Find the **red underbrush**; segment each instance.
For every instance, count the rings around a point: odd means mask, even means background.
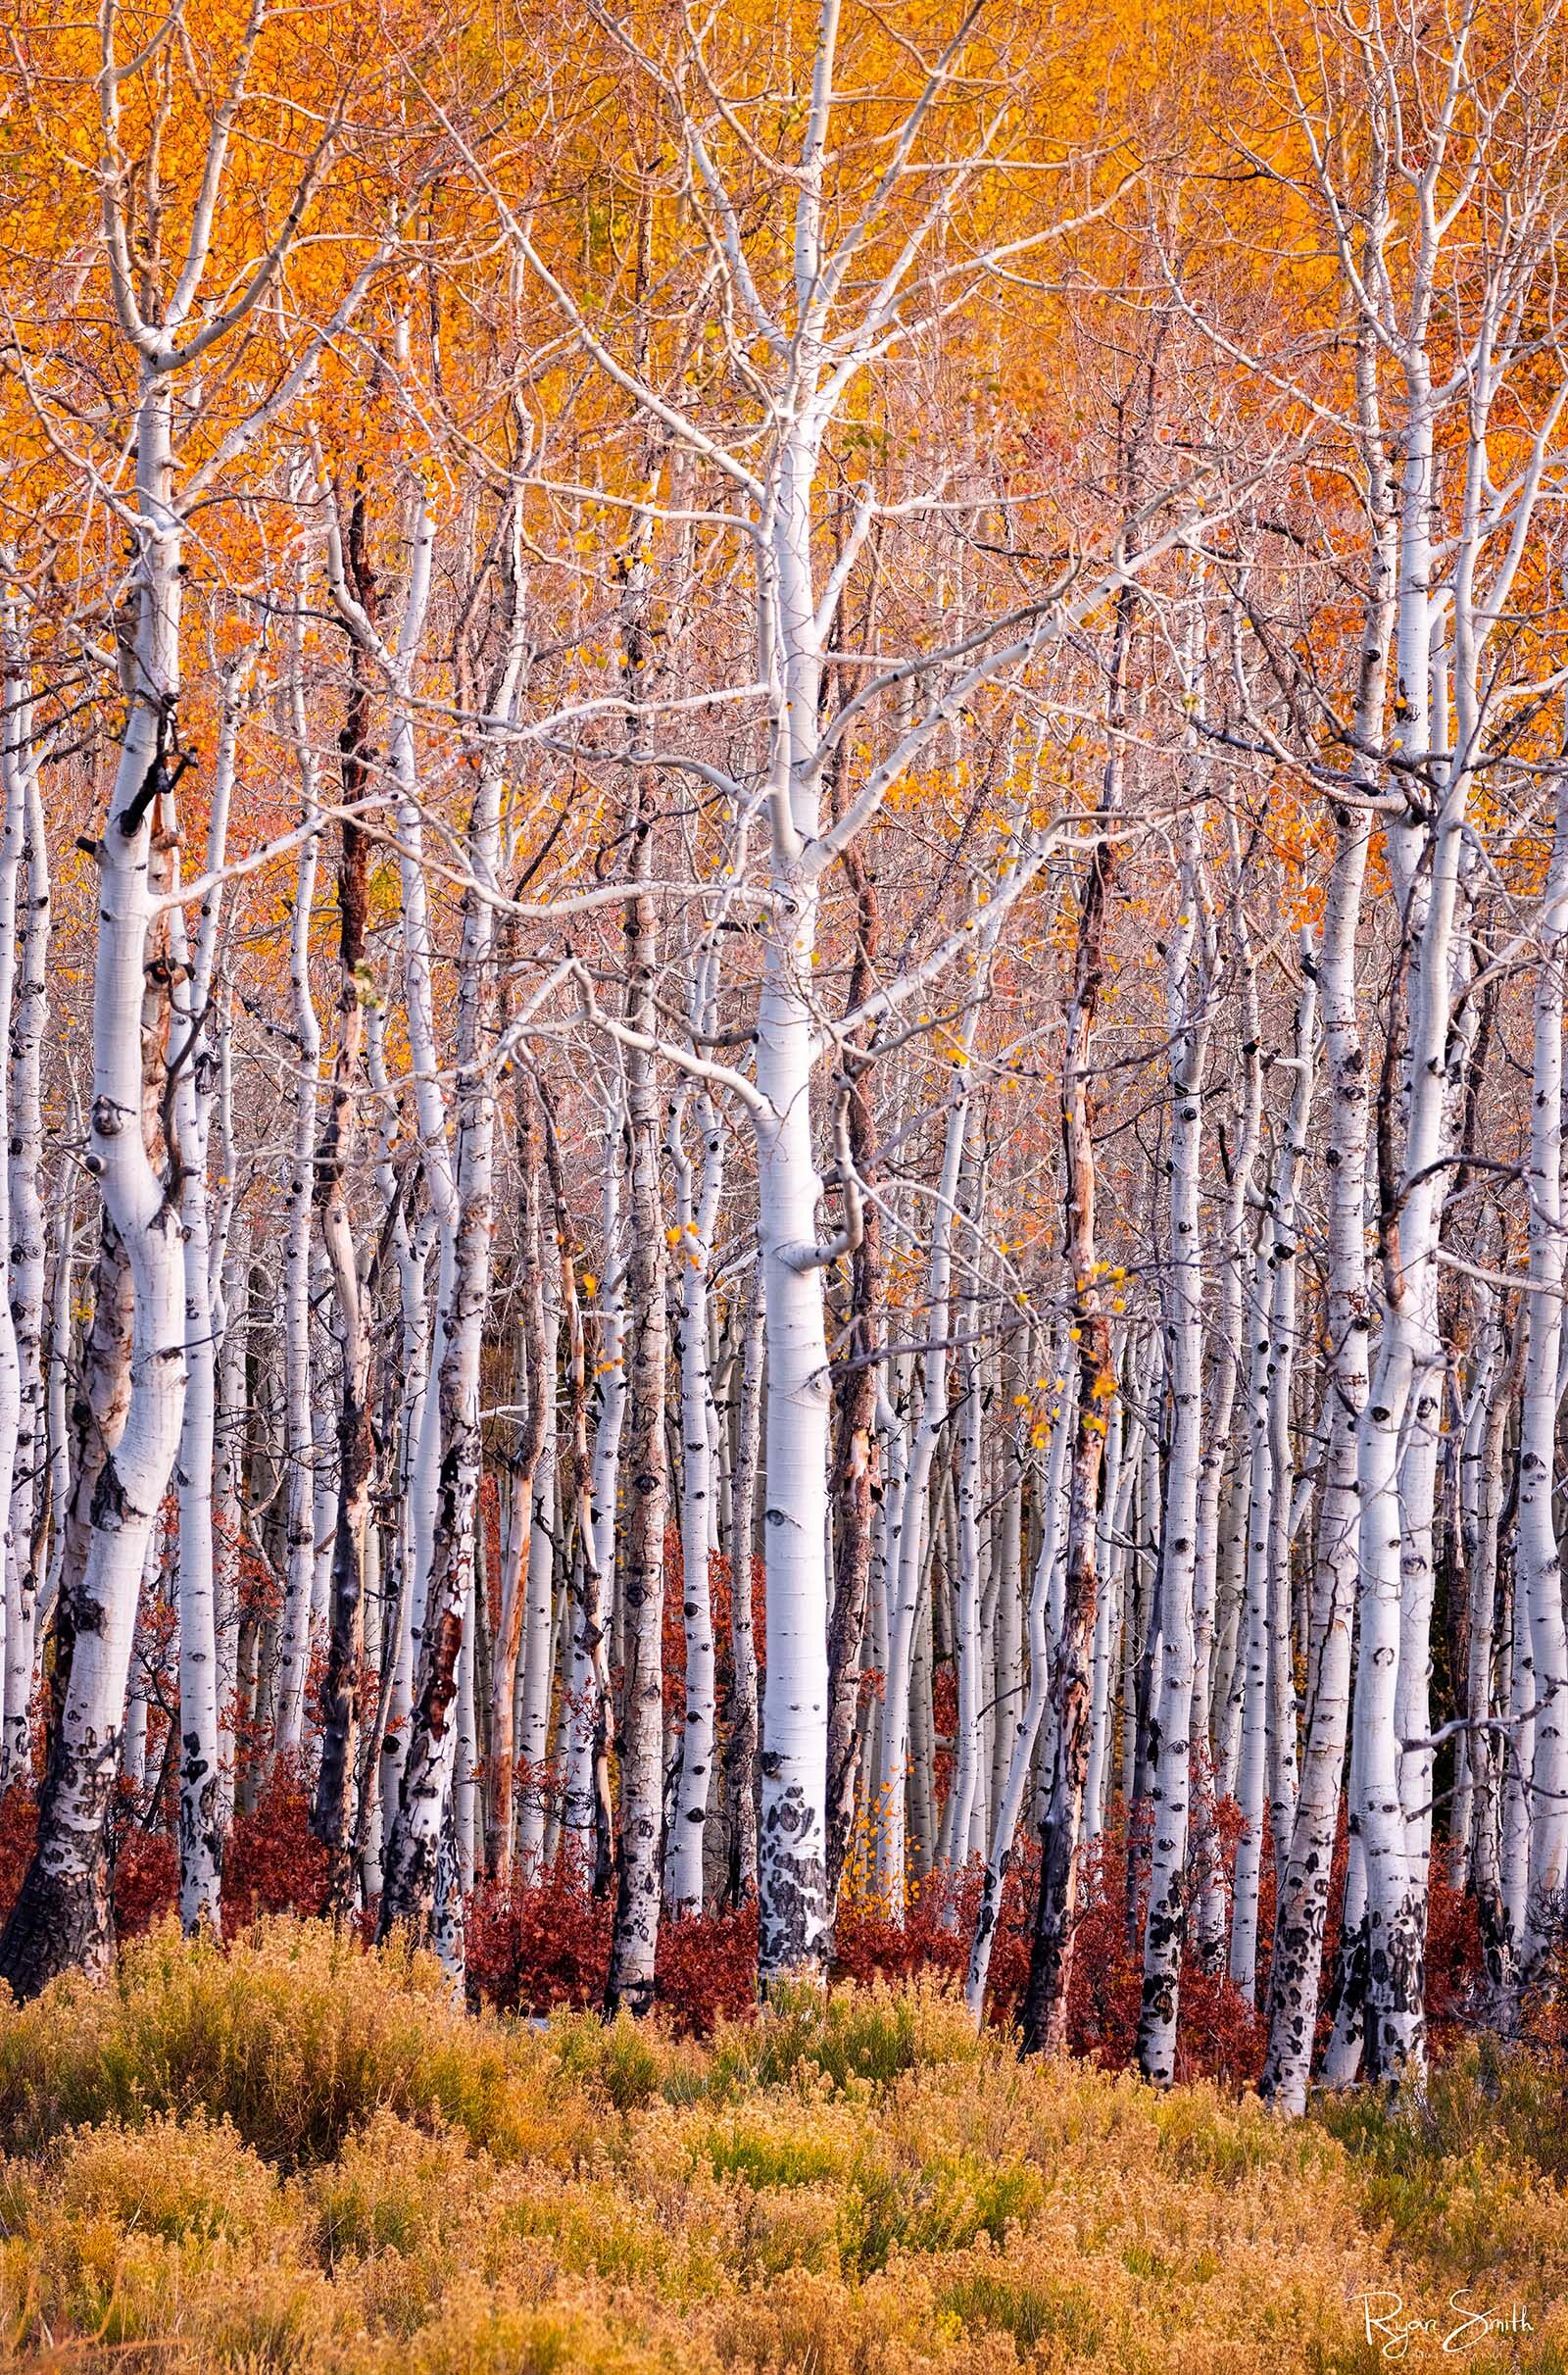
[[[507,2013],[538,2016],[600,2002],[608,1975],[613,1898],[594,1896],[583,1873],[567,1863],[507,1887],[481,1881],[470,1900],[466,1934],[470,1996]],[[1134,2065],[1142,1987],[1142,1932],[1147,1900],[1148,1815],[1114,1821],[1083,1852],[1068,2030],[1071,2050],[1110,2071]],[[223,1871],[225,1930],[231,1937],[269,1913],[319,1914],[325,1902],[326,1856],[310,1832],[309,1777],[294,1760],[281,1760],[235,1816]],[[900,1923],[867,1902],[846,1901],[836,1924],[833,1975],[861,1984],[940,1975],[962,1985],[983,1879],[976,1862],[946,1883],[925,1882]],[[744,2016],[755,2004],[756,1909],[749,1905],[662,1920],[657,1959],[657,1995],[666,2016],[680,2033],[706,2037],[720,2021]],[[1257,2008],[1197,1951],[1197,1903],[1190,1905],[1176,2076],[1182,2081],[1208,2078],[1233,2087],[1254,2083],[1261,2068],[1274,1887],[1271,1844],[1264,1840]],[[1430,1889],[1427,2001],[1433,2045],[1441,2054],[1473,2026],[1481,1964],[1474,1907],[1437,1859]],[[112,1814],[115,1917],[122,1936],[139,1936],[177,1903],[177,1856],[172,1824],[148,1818],[122,1791]],[[1026,1985],[1039,1849],[1026,1841],[1007,1873],[990,1969],[988,2018],[1002,2026],[1017,2018]],[[0,1917],[14,1903],[33,1845],[37,1814],[32,1790],[15,1787],[0,1800]],[[1342,1829],[1332,1879],[1326,1955],[1324,2033],[1343,1894],[1347,1845]],[[1216,1808],[1215,1835],[1230,1875],[1241,1823],[1234,1806]]]

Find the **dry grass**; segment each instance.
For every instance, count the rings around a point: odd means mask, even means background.
[[[1403,2363],[1568,2368],[1568,2150],[1558,2067],[1460,2056],[1414,2119],[1358,2103],[1296,2127],[1203,2088],[1161,2097],[1085,2068],[1020,2067],[1002,2039],[976,2040],[952,2000],[924,1991],[803,1999],[701,2047],[573,2014],[541,2031],[457,2012],[430,1965],[355,1950],[318,1926],[273,1922],[221,1956],[162,1932],[126,1953],[113,1988],[58,1987],[36,2006],[0,2009],[0,2346],[19,2366],[410,2375],[708,2375],[978,2374],[1020,2366],[1170,2375],[1361,2369],[1389,2363],[1366,2340],[1359,2293],[1383,2285],[1441,2327],[1415,2337]],[[1472,2281],[1478,2307],[1525,2303],[1533,2334],[1443,2355],[1448,2294]]]

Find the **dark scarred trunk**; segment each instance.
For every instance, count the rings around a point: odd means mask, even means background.
[[[836,1556],[835,1587],[828,1640],[829,1695],[827,1754],[827,1904],[834,1911],[854,1826],[861,1743],[858,1705],[874,1512],[880,1494],[880,1460],[875,1424],[877,1393],[876,1339],[884,1295],[880,1209],[874,1196],[864,1196],[858,1239],[851,1254],[850,1298],[836,1399],[834,1450],[830,1481]],[[871,1058],[866,1051],[846,1049],[841,1078],[851,1158],[861,1183],[874,1187],[879,1147],[868,1090]],[[851,1013],[870,994],[881,926],[876,885],[853,844],[842,862],[857,898],[857,943],[847,1001]]]
[[[758,1891],[757,1756],[759,1735],[758,1671],[753,1604],[755,1515],[760,1448],[763,1355],[763,1313],[760,1287],[754,1281],[746,1311],[741,1357],[741,1391],[737,1421],[737,1452],[732,1497],[731,1555],[731,1643],[733,1686],[725,1759],[725,1781],[729,1843],[729,1902],[735,1906],[755,1901]]]
[[[514,1531],[506,1559],[492,1666],[491,1751],[486,1769],[486,1813],[489,1870],[505,1886],[511,1879],[515,1844],[516,1753],[515,1729],[517,1673],[526,1611],[534,1483],[545,1444],[547,1400],[541,1179],[541,1135],[531,1075],[520,1067],[514,1079],[520,1234],[517,1359],[526,1408],[520,1435],[508,1462],[507,1489],[511,1498]]]
[[[553,1100],[541,1081],[540,1096],[560,1270],[562,1306],[566,1324],[566,1417],[562,1503],[567,1532],[576,1526],[573,1613],[578,1667],[588,1676],[589,1707],[577,1710],[577,1719],[587,1721],[593,1800],[594,1896],[607,1895],[612,1867],[613,1819],[610,1768],[611,1690],[606,1616],[608,1605],[596,1565],[585,1340],[561,1147]]]
[[[44,1663],[46,1690],[46,1739],[48,1759],[52,1761],[68,1689],[79,1605],[79,1593],[91,1536],[93,1504],[105,1463],[120,1440],[128,1407],[133,1314],[133,1279],[113,1216],[105,1211],[90,1290],[91,1312],[85,1328],[76,1386],[69,1410],[72,1489],[66,1511],[58,1591],[47,1619]]]
[[[365,1567],[373,1457],[370,1411],[370,1342],[344,1186],[355,1145],[366,998],[370,992],[367,957],[368,841],[359,823],[346,815],[342,822],[338,885],[340,961],[338,1038],[328,1109],[317,1159],[314,1193],[333,1279],[342,1373],[338,1433],[340,1482],[329,1590],[328,1640],[320,1705],[321,1757],[312,1826],[328,1851],[328,1905],[341,1915],[353,1909],[365,1632]],[[363,649],[351,639],[351,683],[339,743],[345,807],[351,809],[364,797],[369,780],[369,691]],[[376,587],[365,549],[364,487],[355,492],[346,550],[355,593],[373,624]]]

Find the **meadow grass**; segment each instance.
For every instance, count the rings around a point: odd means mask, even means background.
[[[1401,2363],[1568,2369],[1568,2154],[1560,2065],[1466,2048],[1445,2064],[1416,2111],[1356,2097],[1293,2125],[1206,2086],[1162,2095],[1085,2065],[1020,2065],[1005,2036],[975,2037],[958,2004],[935,1987],[803,1994],[702,2044],[572,2012],[540,2027],[459,2010],[433,1964],[396,1953],[369,1954],[319,1924],[271,1920],[221,1953],[162,1930],[127,1949],[109,1987],[63,1982],[32,2006],[0,2008],[0,2350],[19,2367],[412,2375],[984,2375],[1020,2366],[1131,2375],[1362,2370],[1388,2364],[1383,2332],[1368,2342],[1360,2294],[1375,2288],[1437,2326],[1415,2334]],[[1535,2330],[1440,2352],[1464,2306],[1505,2313],[1517,2301]]]

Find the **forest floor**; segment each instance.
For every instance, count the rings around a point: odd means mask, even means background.
[[[365,1950],[322,1925],[275,1919],[221,1950],[186,1946],[167,1924],[127,1947],[108,1987],[62,1981],[35,2004],[0,2011],[0,2357],[20,2367],[137,2370],[398,2370],[400,2375],[887,2375],[1012,2369],[1350,2371],[1395,2363],[1568,2369],[1568,2134],[1560,2061],[1462,2046],[1441,2064],[1418,2112],[1352,2098],[1295,2124],[1205,2084],[1163,2095],[1084,2062],[1020,2065],[1004,2034],[976,2038],[956,2000],[931,1985],[793,1998],[763,2019],[722,2023],[705,2043],[568,2010],[541,2024],[457,2009],[432,1963]]]

